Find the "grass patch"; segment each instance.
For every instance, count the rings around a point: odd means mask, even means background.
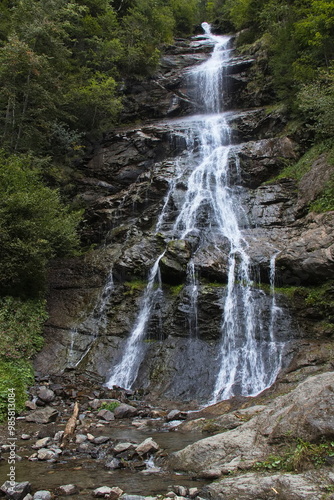
[[[134,280],[132,281],[128,281],[123,284],[126,286],[127,290],[124,294],[125,295],[132,295],[136,293],[137,291],[141,291],[145,289],[147,285],[147,281],[141,280]]]
[[[185,284],[181,283],[183,284],[175,285],[171,285],[169,288],[171,295],[176,296],[180,294],[183,291]]]
[[[269,455],[264,461],[258,462],[254,465],[255,470],[281,470],[291,472],[297,472],[311,468],[317,468],[327,463],[328,459],[334,457],[334,442],[329,442],[318,444],[308,442],[298,439],[294,445],[288,449],[281,455]]]

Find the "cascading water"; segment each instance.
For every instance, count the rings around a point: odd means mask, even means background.
[[[127,389],[131,387],[136,378],[140,364],[143,358],[144,350],[143,340],[146,333],[146,327],[149,320],[153,306],[161,296],[161,280],[159,268],[160,261],[164,253],[159,256],[150,272],[148,282],[142,302],[142,306],[135,325],[125,345],[123,354],[121,359],[114,369],[106,385],[111,388],[116,385]]]
[[[224,74],[228,67],[230,55],[230,37],[212,35],[208,23],[203,23],[206,41],[214,45],[212,56],[205,62],[189,71],[189,84],[203,113],[176,121],[186,139],[188,151],[178,165],[177,179],[187,185],[182,201],[176,202],[178,181],[172,181],[161,213],[158,219],[156,231],[164,234],[167,240],[187,240],[192,247],[193,255],[187,266],[186,287],[189,291],[189,319],[190,339],[196,339],[198,329],[197,306],[199,288],[196,277],[196,255],[205,247],[214,247],[222,260],[226,257],[227,283],[224,295],[221,299],[222,318],[220,346],[218,350],[215,382],[211,394],[211,403],[239,394],[248,396],[257,394],[273,383],[281,367],[282,355],[282,344],[275,341],[275,325],[279,310],[276,304],[272,286],[272,300],[269,327],[263,324],[264,311],[260,311],[259,291],[254,285],[251,270],[251,260],[247,250],[248,245],[240,227],[240,218],[244,218],[237,199],[241,189],[231,182],[231,162],[236,168],[235,149],[231,142],[231,133],[226,114],[221,112],[224,95]],[[129,389],[136,379],[144,354],[143,341],[153,308],[161,289],[157,282],[162,254],[157,259],[151,271],[139,314],[134,327],[126,343],[120,360],[112,370],[107,386],[117,385]],[[178,209],[174,222],[170,223],[169,205],[174,203]],[[274,283],[275,257],[272,257],[270,281]],[[225,251],[228,245],[227,258]]]

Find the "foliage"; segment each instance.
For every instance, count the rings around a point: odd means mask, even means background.
[[[10,361],[0,360],[0,422],[6,418],[7,411],[8,391],[9,388],[15,388],[15,400],[16,412],[19,413],[24,409],[24,404],[27,399],[27,394],[26,390],[28,385],[33,383],[33,371],[31,365],[28,361],[22,359],[15,361]]]
[[[147,282],[142,280],[135,280],[131,281],[128,281],[123,284],[126,286],[127,290],[124,295],[132,295],[136,293],[137,291],[141,291],[145,289],[147,285]]]
[[[187,35],[192,34],[194,26],[199,20],[198,5],[198,0],[169,0],[169,2],[175,22],[175,29],[178,34]]]
[[[112,412],[119,406],[120,406],[120,402],[118,401],[113,401],[109,403],[105,402],[103,402],[100,408],[100,409],[104,409],[108,410]]]
[[[75,229],[81,218],[81,211],[73,212],[61,202],[59,192],[43,185],[38,160],[28,155],[14,155],[7,157],[2,153],[0,157],[0,238],[1,249],[0,266],[0,286],[2,295],[10,294],[22,296],[30,296],[37,295],[43,288],[47,263],[51,258],[68,255],[78,247],[78,236]]]
[[[0,360],[7,361],[15,361],[22,358],[29,359],[43,347],[43,339],[41,335],[44,321],[48,318],[45,309],[45,300],[23,300],[11,297],[4,297],[0,299]]]
[[[319,71],[317,79],[309,83],[302,86],[297,96],[299,108],[304,114],[307,124],[307,128],[312,131],[318,140],[322,140],[333,137],[334,133],[333,113],[334,107],[334,65],[331,65],[328,69]]]
[[[185,285],[183,284],[178,284],[180,285],[176,285],[170,286],[170,291],[173,296],[176,296],[180,294],[184,288]]]
[[[255,464],[255,470],[281,470],[293,472],[301,471],[313,467],[318,467],[326,463],[326,459],[329,457],[334,457],[334,442],[326,442],[319,444],[310,443],[301,439],[297,439],[294,445],[286,450],[282,455],[271,455],[264,460]]]

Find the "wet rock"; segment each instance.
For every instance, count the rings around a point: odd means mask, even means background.
[[[25,403],[25,407],[30,410],[36,410],[37,406],[35,402],[33,401],[26,401]]]
[[[136,445],[130,442],[121,442],[123,443],[118,443],[113,449],[115,454],[118,454],[124,452],[124,451],[133,450],[135,449]]]
[[[148,438],[145,440],[136,447],[135,450],[139,455],[144,455],[148,453],[154,453],[158,451],[159,449],[159,445],[152,439],[154,438]]]
[[[138,495],[123,495],[122,498],[122,500],[145,500],[146,497]]]
[[[123,490],[118,487],[112,487],[111,490],[110,497],[108,497],[112,500],[116,500],[123,494]]]
[[[168,243],[166,251],[160,262],[160,267],[163,280],[168,283],[175,284],[182,283],[186,275],[187,267],[188,262],[191,256],[191,247],[189,243],[184,240],[174,240]]]
[[[108,436],[99,436],[95,438],[94,437],[93,443],[98,445],[103,444],[109,441],[110,441],[110,437]]]
[[[64,431],[62,430],[55,432],[54,438],[53,438],[55,442],[60,442],[62,440],[64,433]]]
[[[37,394],[39,399],[46,403],[49,403],[55,400],[55,394],[52,390],[47,388],[46,386],[43,386],[38,389]]]
[[[127,418],[131,418],[135,416],[136,416],[137,412],[136,408],[130,405],[122,403],[114,410],[114,415],[116,419]]]
[[[6,495],[9,499],[14,500],[22,500],[31,490],[31,485],[28,481],[24,482],[6,481],[0,488],[0,492]]]
[[[109,422],[116,419],[114,413],[106,409],[101,409],[97,414],[98,417]]]
[[[88,440],[87,435],[81,434],[77,434],[75,438],[75,442],[78,444],[81,444],[83,443]]]
[[[105,466],[107,469],[114,470],[121,468],[121,462],[119,459],[115,458],[111,458],[111,459],[106,461]]]
[[[42,461],[53,460],[54,460],[57,458],[58,454],[54,451],[50,449],[42,448],[38,450],[37,454],[37,458]]]
[[[102,497],[107,498],[111,500],[116,500],[121,496],[123,492],[120,488],[116,487],[112,487],[112,488],[105,486],[94,489],[93,496],[98,497]]]
[[[188,494],[188,489],[185,487],[183,486],[177,485],[172,487],[174,488],[173,489],[178,496],[186,497]]]
[[[183,412],[179,410],[175,409],[169,412],[166,417],[167,422],[169,422],[173,420],[183,420],[183,419],[187,418],[187,412]]]
[[[30,422],[34,422],[40,424],[44,424],[55,421],[56,420],[58,416],[58,412],[56,409],[49,407],[45,407],[45,408],[37,410],[32,413],[31,413],[25,417],[26,421]]]
[[[57,488],[57,494],[65,496],[73,495],[79,493],[79,489],[76,485],[72,484],[65,484],[67,485],[62,485]]]
[[[50,500],[52,499],[52,495],[50,491],[45,490],[41,490],[36,492],[35,493],[33,496],[33,500]]]
[[[32,447],[33,449],[37,449],[44,448],[46,447],[49,442],[50,444],[51,438],[49,437],[44,437],[46,438],[39,439]]]

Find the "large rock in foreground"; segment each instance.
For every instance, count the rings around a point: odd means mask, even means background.
[[[201,440],[175,453],[171,460],[172,467],[176,470],[191,472],[200,477],[218,477],[222,474],[244,468],[246,463],[251,465],[257,461],[262,460],[273,451],[271,445],[278,443],[290,442],[294,438],[300,438],[307,441],[317,442],[324,438],[331,440],[334,436],[334,372],[329,372],[308,378],[289,394],[279,397],[260,414],[236,429]]]
[[[211,500],[275,500],[320,500],[325,498],[323,488],[324,481],[330,485],[334,479],[334,474],[322,469],[321,473],[305,474],[296,475],[292,474],[278,474],[262,476],[256,473],[248,473],[236,478],[234,477],[224,478],[224,480],[210,484],[206,489],[206,493],[209,494]]]

